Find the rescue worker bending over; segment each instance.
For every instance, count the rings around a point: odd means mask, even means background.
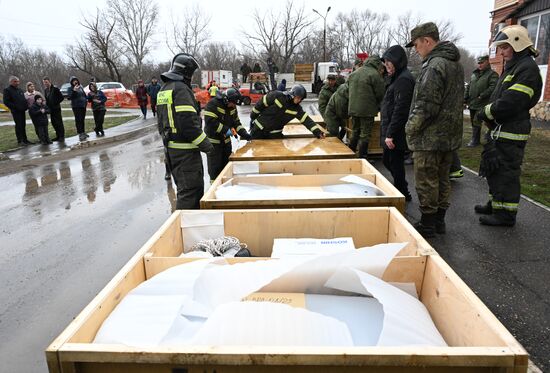
[[[238,90],[234,88],[230,88],[224,92],[218,91],[216,96],[210,100],[204,109],[205,126],[204,130],[213,146],[213,150],[207,155],[208,171],[211,181],[214,181],[221,171],[227,164],[232,151],[231,138],[234,130],[243,139],[250,140],[251,136],[241,124],[238,116],[236,107],[241,101],[242,97]]]
[[[307,96],[305,88],[301,85],[296,85],[288,92],[272,91],[267,94],[256,104],[251,113],[251,134],[253,139],[270,139],[283,138],[283,128],[291,119],[296,118],[303,124],[318,138],[325,138],[324,133],[319,125],[315,123],[303,109],[299,103]]]
[[[538,54],[529,38],[527,29],[519,25],[514,25],[503,28],[496,36],[493,43],[497,48],[497,53],[503,56],[505,63],[504,70],[490,99],[490,103],[478,112],[477,116],[487,124],[491,130],[490,139],[484,146],[480,167],[480,176],[486,176],[489,188],[489,201],[484,205],[475,205],[475,212],[486,215],[479,218],[481,224],[493,226],[511,226],[515,225],[520,197],[520,176],[525,147],[531,128],[529,111],[539,100],[542,89],[542,81],[540,71],[534,59]]]
[[[181,52],[174,57],[170,71],[164,73],[160,76],[164,83],[157,96],[157,108],[159,129],[162,133],[163,141],[166,148],[171,171],[177,187],[177,209],[198,209],[200,200],[204,192],[204,177],[202,160],[200,152],[210,153],[213,148],[202,129],[202,123],[199,113],[200,108],[191,88],[191,79],[194,72],[199,66],[193,56]]]

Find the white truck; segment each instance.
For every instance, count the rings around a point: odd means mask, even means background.
[[[212,80],[215,80],[219,88],[229,88],[233,85],[233,80],[232,71],[228,70],[201,70],[201,85],[204,89]]]
[[[290,88],[294,85],[300,84],[304,86],[308,92],[318,93],[322,85],[322,82],[326,79],[329,74],[338,74],[340,69],[337,62],[316,62],[318,63],[306,64],[295,64],[294,79],[291,83],[287,80],[287,88]]]

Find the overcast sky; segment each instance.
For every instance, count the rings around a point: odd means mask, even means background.
[[[490,32],[490,12],[494,4],[494,0],[467,0],[457,1],[435,0],[327,0],[305,1],[296,0],[297,5],[304,4],[306,11],[311,13],[311,17],[318,20],[318,26],[322,28],[322,19],[310,10],[315,8],[324,14],[328,6],[332,7],[327,19],[329,23],[340,12],[346,12],[352,9],[369,9],[376,12],[389,14],[392,19],[409,11],[419,15],[426,20],[452,20],[456,29],[464,37],[458,44],[469,50],[475,55],[486,53]],[[103,0],[0,0],[0,35],[7,37],[19,37],[27,46],[38,47],[63,53],[66,45],[73,43],[84,30],[79,24],[82,14],[93,14],[96,7],[103,8],[107,2]],[[211,23],[212,41],[232,41],[238,45],[238,39],[242,37],[240,32],[247,23],[253,24],[250,16],[255,6],[261,9],[272,7],[277,10],[284,7],[285,1],[281,0],[267,4],[251,1],[201,0],[199,5],[212,16]],[[157,46],[155,52],[149,59],[158,62],[171,59],[171,55],[164,43],[165,24],[169,25],[170,14],[176,15],[194,1],[170,0],[159,0],[160,10],[159,24],[155,38]]]

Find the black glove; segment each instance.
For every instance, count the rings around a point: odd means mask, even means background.
[[[500,166],[500,162],[497,149],[496,150],[496,145],[495,141],[490,141],[484,145],[484,149],[481,155],[480,167],[479,172],[479,176],[486,177],[492,175]]]
[[[252,136],[248,133],[246,132],[242,134],[239,134],[240,138],[245,140],[248,141],[252,140]]]
[[[486,114],[484,108],[482,109],[477,111],[475,116],[474,119],[478,121],[485,122],[488,128],[489,127],[490,129],[494,129],[495,125],[495,124],[494,120],[492,120],[488,119]]]

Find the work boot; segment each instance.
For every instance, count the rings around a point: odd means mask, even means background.
[[[436,214],[435,227],[435,232],[439,234],[444,234],[446,233],[446,229],[445,218],[446,210],[441,208],[438,208],[438,210]]]
[[[478,219],[482,225],[495,226],[506,226],[511,227],[515,225],[515,214],[503,211],[498,210],[491,215],[486,216],[482,216]]]
[[[467,147],[475,147],[480,145],[480,141],[481,127],[473,126],[472,127],[472,137],[470,141],[466,146]]]
[[[476,213],[481,214],[487,215],[491,215],[493,211],[492,209],[492,205],[491,201],[489,201],[484,205],[475,205],[474,209]]]
[[[464,176],[464,171],[461,169],[458,170],[450,172],[449,177],[450,179],[454,179],[461,178]]]
[[[358,154],[358,158],[367,159],[368,153],[368,148],[369,144],[368,141],[365,141],[360,144]]]
[[[423,213],[420,221],[414,224],[414,228],[425,238],[431,238],[435,236],[435,224],[436,214],[425,214]]]

